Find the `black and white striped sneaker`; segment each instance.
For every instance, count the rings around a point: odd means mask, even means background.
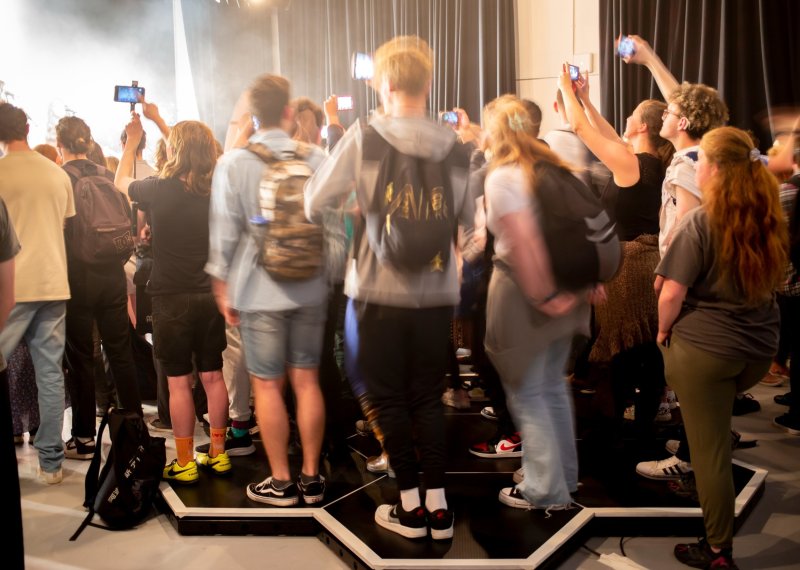
[[[251,499],[258,502],[281,507],[287,507],[296,506],[299,502],[299,497],[297,485],[293,482],[289,483],[283,488],[278,488],[273,481],[273,477],[270,476],[260,483],[252,483],[247,486],[247,496]]]
[[[655,480],[675,480],[680,479],[693,471],[690,463],[680,460],[676,455],[665,460],[641,462],[637,464],[636,471],[640,476]]]

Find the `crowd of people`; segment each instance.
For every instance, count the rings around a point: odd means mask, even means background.
[[[766,158],[746,131],[728,125],[728,108],[713,86],[677,82],[644,39],[632,36],[636,50],[624,60],[650,68],[665,101],[645,99],[632,110],[621,137],[592,104],[587,76],[571,77],[567,65],[560,70],[554,106],[564,124],[540,139],[540,106],[509,94],[490,102],[477,126],[459,109],[453,127],[431,119],[428,104],[433,65],[432,50],[420,37],[394,37],[375,52],[372,83],[381,108],[345,129],[338,119],[334,95],[321,108],[306,98],[291,100],[289,80],[272,74],[255,78],[238,106],[224,145],[199,120],[167,125],[154,102],[140,101],[142,114],[161,131],[155,169],[141,159],[146,143],[141,116],[134,112],[122,135],[122,157],[104,158],[83,119],[64,116],[56,127],[56,145],[30,148],[25,111],[0,101],[0,367],[3,371],[3,419],[18,444],[26,430],[38,453],[41,480],[59,484],[64,459],[91,459],[97,451],[95,414],[108,406],[143,413],[131,341],[146,317],[138,303],[150,299],[154,361],[158,377],[158,414],[148,425],[173,432],[177,457],[163,469],[163,479],[182,485],[232,472],[231,457],[255,453],[251,432],[259,429],[268,461],[267,476],[242,490],[254,502],[280,507],[321,503],[327,491],[319,460],[327,444],[336,445],[342,378],[364,415],[358,430],[376,435],[383,451],[366,468],[395,477],[400,498],[375,510],[375,524],[407,538],[452,539],[455,518],[446,498],[445,406],[470,407],[468,388],[481,387],[491,401],[480,414],[498,423],[496,435],[469,448],[479,458],[522,457],[522,466],[497,498],[508,507],[551,511],[571,508],[580,483],[571,384],[600,362],[610,370],[615,419],[635,421],[642,437],[652,437],[654,422],[668,420],[679,401],[686,437],[666,444],[671,457],[637,464],[639,475],[664,481],[694,476],[706,527],[705,539],[675,546],[677,560],[697,568],[733,568],[734,491],[731,461],[731,415],[756,382],[780,386],[788,373],[793,390],[776,398],[790,407],[774,424],[800,436],[796,324],[800,297],[797,139],[800,119],[781,150]],[[587,223],[609,278],[586,282],[563,275],[572,235],[558,234],[551,196],[573,191],[573,183],[590,190],[600,212]],[[121,210],[135,222],[126,229],[107,220],[89,232],[88,193],[122,195]],[[464,388],[459,378],[453,320],[460,321],[479,380]],[[65,390],[72,407],[72,438],[62,442]],[[206,419],[211,443],[194,447],[196,421]],[[293,473],[288,454],[298,435],[302,468]]]

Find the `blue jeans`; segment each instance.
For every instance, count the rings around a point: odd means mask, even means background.
[[[541,352],[535,355],[519,385],[511,385],[504,382],[508,405],[523,440],[523,456],[524,480],[517,486],[524,497],[533,504],[540,507],[568,504],[573,502],[569,492],[577,490],[578,468],[572,400],[563,371],[571,347],[571,337],[564,337],[552,342]]]
[[[43,471],[53,472],[59,469],[64,459],[64,448],[62,435],[65,401],[65,390],[62,364],[66,334],[65,325],[66,301],[19,302],[12,310],[5,327],[0,334],[0,350],[6,360],[24,337],[29,347],[36,376],[40,417],[40,425],[35,440],[35,447],[38,451],[40,467]]]

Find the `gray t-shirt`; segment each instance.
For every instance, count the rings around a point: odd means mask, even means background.
[[[655,272],[688,287],[688,291],[680,313],[672,329],[681,339],[698,348],[722,358],[751,361],[768,359],[775,355],[778,347],[779,313],[774,297],[755,307],[746,305],[741,294],[720,279],[716,253],[707,215],[701,206],[686,214],[676,229],[671,243]]]
[[[20,251],[20,245],[15,232],[4,201],[0,197],[0,264],[10,260]],[[6,369],[6,363],[1,352],[0,355],[0,372]]]

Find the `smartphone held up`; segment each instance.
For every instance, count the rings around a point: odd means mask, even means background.
[[[114,101],[119,102],[135,104],[144,99],[145,93],[145,87],[134,86],[116,85],[114,95]]]
[[[351,110],[354,108],[353,97],[349,95],[341,95],[337,97],[337,110],[342,111],[347,110]]]
[[[628,58],[634,55],[635,51],[635,45],[633,39],[629,36],[626,35],[621,37],[617,47],[617,53],[619,57],[624,58]]]
[[[579,80],[580,76],[580,70],[578,66],[570,64],[568,64],[569,72],[571,81],[575,82]]]
[[[360,52],[355,52],[352,56],[351,64],[352,70],[352,78],[358,80],[371,80],[373,76],[373,62],[372,57],[368,54]]]
[[[441,124],[446,124],[454,127],[458,125],[458,116],[457,112],[453,111],[442,111],[439,116]]]

